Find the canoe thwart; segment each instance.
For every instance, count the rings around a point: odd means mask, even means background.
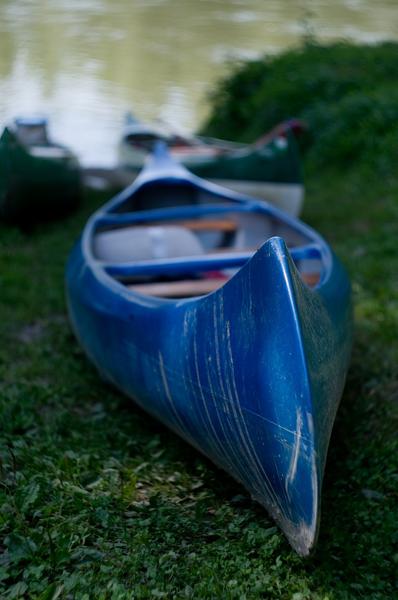
[[[178,281],[167,282],[143,283],[128,286],[129,289],[135,292],[158,297],[181,298],[195,296],[205,295],[217,290],[222,285],[227,281],[227,278],[217,278],[198,279],[189,279]]]
[[[238,224],[234,221],[227,219],[203,219],[197,220],[191,219],[193,220],[173,220],[167,221],[167,225],[177,224],[182,227],[184,227],[193,231],[209,231],[234,232],[238,229]],[[155,222],[151,222],[151,226],[164,225],[164,222],[160,221],[159,223]],[[148,224],[144,224],[145,227]]]

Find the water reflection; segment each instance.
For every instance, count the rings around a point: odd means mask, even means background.
[[[205,93],[225,69],[225,59],[229,57],[251,57],[263,52],[274,52],[298,42],[303,34],[305,20],[321,39],[345,37],[366,41],[397,37],[396,0],[384,0],[377,3],[367,0],[308,0],[300,3],[290,0],[131,0],[0,0],[0,122],[18,113],[45,112],[51,117],[54,133],[77,149],[87,162],[108,163],[112,158],[123,112],[131,106],[144,118],[160,117],[183,128],[194,128],[206,112]]]

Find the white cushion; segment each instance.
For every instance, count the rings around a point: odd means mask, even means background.
[[[187,228],[173,225],[164,225],[166,226],[130,227],[98,233],[94,239],[94,253],[97,258],[103,261],[115,263],[122,262],[132,262],[148,260],[200,255],[204,253],[202,245],[197,236]]]

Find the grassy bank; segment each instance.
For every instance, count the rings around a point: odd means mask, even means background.
[[[251,140],[283,117],[304,117],[312,127],[303,149],[307,194],[304,219],[329,239],[351,273],[356,310],[356,334],[351,370],[332,438],[324,486],[322,527],[317,553],[307,561],[297,557],[262,509],[250,500],[245,491],[189,447],[100,381],[80,350],[70,330],[65,311],[62,275],[67,254],[90,212],[104,200],[101,194],[90,194],[79,212],[62,223],[47,225],[28,237],[11,228],[0,228],[0,423],[0,598],[72,598],[97,599],[168,598],[327,600],[366,598],[391,600],[397,592],[398,550],[398,365],[398,249],[397,106],[394,78],[398,46],[392,44],[370,48],[343,46],[323,48],[313,44],[296,52],[238,67],[213,96],[214,112],[206,127],[206,133]]]

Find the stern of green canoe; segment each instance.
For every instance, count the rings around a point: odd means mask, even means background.
[[[242,150],[220,155],[209,160],[203,160],[188,166],[198,176],[211,179],[215,183],[245,195],[263,200],[294,216],[298,216],[302,209],[304,193],[301,164],[297,144],[292,132],[288,132],[286,137],[277,137],[262,146],[249,146]]]
[[[302,184],[302,171],[297,144],[292,133],[290,131],[286,137],[277,137],[262,146],[248,146],[241,150],[223,154],[208,160],[203,160],[189,166],[190,170],[200,177],[212,179],[278,183],[283,184]]]

